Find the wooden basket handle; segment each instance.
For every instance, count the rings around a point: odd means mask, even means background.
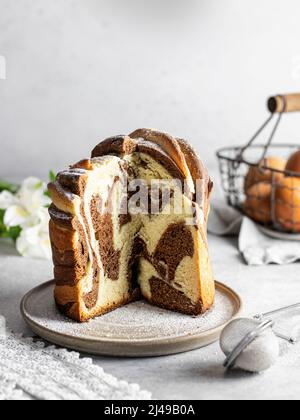
[[[294,94],[280,95],[272,97],[268,100],[268,108],[271,113],[285,113],[296,112],[300,111],[300,93],[296,93]]]

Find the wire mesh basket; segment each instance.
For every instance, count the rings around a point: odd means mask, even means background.
[[[271,113],[269,117],[246,145],[242,147],[233,147],[221,149],[217,153],[223,188],[229,205],[237,209],[255,221],[275,231],[298,234],[300,230],[300,144],[273,144],[274,138],[284,113],[300,111],[300,93],[291,95],[282,95],[270,98],[268,102],[268,108]],[[256,140],[274,118],[276,119],[274,127],[266,143],[255,144]]]

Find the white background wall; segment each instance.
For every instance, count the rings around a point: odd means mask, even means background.
[[[91,148],[99,141],[107,136],[128,132],[140,126],[155,127],[190,139],[198,149],[209,167],[215,167],[214,151],[221,146],[245,142],[266,116],[265,100],[271,94],[300,90],[300,0],[9,0],[0,0],[0,54],[6,58],[8,79],[0,81],[0,176],[16,177],[33,174],[46,177],[50,168],[57,170],[88,155]],[[285,118],[281,131],[281,138],[300,142],[300,115],[290,115]]]

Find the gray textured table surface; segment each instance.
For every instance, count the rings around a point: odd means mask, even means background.
[[[266,373],[259,375],[252,375],[236,372],[225,375],[222,365],[223,358],[218,345],[215,344],[209,347],[188,353],[159,358],[135,359],[94,358],[95,363],[101,365],[107,372],[127,381],[139,383],[143,388],[151,391],[155,399],[300,399],[300,350],[298,359],[294,358],[283,361]],[[223,239],[210,237],[210,244],[216,279],[232,287],[243,297],[246,313],[251,314],[279,307],[283,305],[294,303],[300,300],[300,288],[299,265],[259,267],[246,267],[237,251],[235,239]],[[17,256],[10,245],[0,242],[0,314],[5,317],[9,328],[17,332],[29,335],[29,331],[22,319],[19,310],[19,304],[23,295],[33,287],[51,278],[52,268],[50,263],[44,261],[23,259]]]

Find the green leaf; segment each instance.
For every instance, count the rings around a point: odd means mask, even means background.
[[[14,194],[20,189],[19,185],[3,180],[0,179],[0,192],[5,191],[5,190],[10,192]]]
[[[19,226],[15,226],[17,227],[13,227],[8,230],[8,237],[14,240],[15,242],[17,239],[20,235],[22,231],[22,228]]]
[[[40,181],[35,185],[35,190],[38,190],[42,188],[44,184],[42,183],[44,182]]]
[[[1,210],[0,208],[0,237],[5,238],[9,238],[13,240],[15,242],[20,235],[22,230],[23,229],[19,226],[8,228],[5,226],[4,221],[5,210]]]
[[[4,221],[5,210],[0,209],[0,231],[4,229],[5,228]]]
[[[54,171],[51,170],[49,173],[49,178],[51,182],[55,182],[56,180],[56,173],[55,175]]]
[[[50,170],[49,173],[49,178],[50,182],[55,182],[56,180],[56,175],[53,170]],[[48,190],[46,191],[45,191],[44,195],[47,197],[51,199],[51,196]],[[50,206],[45,206],[48,207]]]
[[[13,240],[14,241],[18,240],[17,239],[20,235],[22,231],[22,228],[18,226],[17,226],[15,227],[14,227],[7,229],[3,232],[1,236],[4,238],[9,238]]]

